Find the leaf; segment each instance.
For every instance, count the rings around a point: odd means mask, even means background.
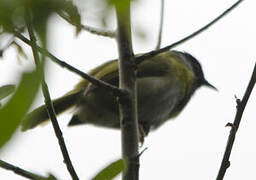
[[[32,21],[33,27],[38,28],[43,24],[45,24],[51,14],[62,10],[67,11],[69,15],[76,18],[76,19],[80,18],[80,16],[78,17],[75,8],[70,1],[60,0],[0,0],[0,25],[5,31],[9,32],[13,32],[13,30],[17,30],[17,28],[25,27],[26,25],[25,21],[26,17],[26,12],[27,10],[31,10],[30,14],[32,18]]]
[[[13,41],[12,44],[13,45],[17,48],[18,55],[24,57],[26,59],[28,59],[28,57],[25,52],[22,46],[20,45],[15,41]]]
[[[15,85],[6,85],[1,87],[0,88],[0,100],[1,100],[8,96],[15,91]]]
[[[122,0],[124,1],[116,0],[108,0],[108,4],[110,5],[114,5],[123,11],[126,9],[128,8],[126,7],[130,7],[126,5],[130,3],[130,0]]]
[[[42,68],[40,68],[40,69],[31,73],[24,73],[21,80],[16,92],[6,105],[2,108],[0,110],[0,147],[2,147],[5,142],[10,139],[11,136],[20,123],[20,122],[24,116],[27,112],[33,101],[39,88],[39,86],[42,74]]]
[[[123,1],[117,0],[107,0],[107,3],[110,5],[114,5],[118,7],[122,10],[123,10],[123,11],[127,9],[127,7],[128,7],[130,6],[126,6],[132,2],[136,2],[136,0],[121,0]]]
[[[81,27],[81,17],[77,7],[71,2],[73,1],[63,1],[63,6],[62,10],[66,16],[67,13],[68,17],[69,21],[70,19],[71,24],[75,25],[76,27],[76,34],[77,36],[80,32],[82,28]]]
[[[98,173],[97,174],[94,178],[91,179],[93,180],[110,180],[112,179],[120,173],[125,170],[125,161],[123,159],[119,159],[119,160],[113,162],[106,167]]]

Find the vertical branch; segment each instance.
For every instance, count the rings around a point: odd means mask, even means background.
[[[117,39],[119,54],[119,74],[120,88],[128,93],[124,96],[119,97],[120,117],[120,124],[122,136],[122,156],[126,161],[127,166],[126,170],[123,174],[123,180],[137,180],[138,178],[139,161],[138,154],[138,132],[137,109],[137,105],[136,82],[135,70],[134,57],[132,47],[131,35],[130,12],[130,0],[125,0],[121,1],[117,1],[115,5],[116,10],[118,30]]]
[[[242,100],[240,101],[238,98],[237,103],[237,112],[233,124],[229,123],[228,122],[228,126],[231,126],[231,128],[227,143],[225,151],[220,168],[218,173],[217,180],[223,180],[225,174],[227,169],[230,165],[230,161],[229,160],[234,142],[235,141],[235,137],[239,127],[244,110],[251,93],[256,82],[256,64],[255,64],[252,76],[248,85],[245,93]]]
[[[49,92],[48,87],[43,77],[42,84],[42,89],[45,100],[46,107],[55,132],[55,134],[58,140],[60,147],[64,160],[64,161],[69,172],[72,177],[73,180],[77,180],[79,179],[74,169],[67,150],[62,133],[58,123],[50,96]],[[37,69],[38,68],[40,67],[40,59],[39,54],[37,49],[36,38],[33,31],[33,26],[31,23],[31,18],[28,10],[26,19],[27,23],[28,30],[30,39],[31,39],[31,44],[32,51],[34,58]]]
[[[164,14],[164,2],[165,4],[164,0],[161,0],[161,4],[160,17],[160,23],[159,27],[158,40],[157,45],[155,49],[157,50],[160,49],[161,45],[162,37],[163,26]]]

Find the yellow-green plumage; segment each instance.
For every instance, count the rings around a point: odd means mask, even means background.
[[[139,122],[143,127],[147,133],[150,129],[154,129],[160,126],[166,121],[179,113],[185,106],[196,89],[202,85],[206,85],[211,86],[204,78],[200,65],[195,58],[188,54],[176,51],[169,51],[158,55],[151,59],[145,61],[139,65],[138,65],[136,73],[137,77],[136,81],[137,85],[138,103],[138,118]],[[65,96],[54,101],[55,112],[58,114],[71,107],[75,107],[74,115],[69,124],[70,125],[76,125],[86,123],[106,127],[115,128],[119,128],[119,117],[118,104],[113,94],[101,88],[96,87],[86,80],[82,80],[76,87]],[[119,82],[118,65],[118,60],[113,60],[102,65],[89,72],[90,75],[114,85],[118,86]],[[48,119],[48,118],[44,105],[31,112],[24,120],[21,129],[26,130],[34,127],[38,124]]]

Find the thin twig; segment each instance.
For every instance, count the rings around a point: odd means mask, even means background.
[[[5,44],[5,46],[0,49],[0,57],[2,57],[5,50],[9,48],[12,44],[14,40],[14,37],[11,37],[9,41],[7,41],[9,42]]]
[[[47,50],[44,48],[42,48],[37,45],[36,46],[37,50],[48,57],[54,62],[61,66],[61,67],[66,68],[72,72],[73,72],[78,75],[87,80],[93,84],[98,87],[104,88],[109,91],[112,92],[113,92],[114,95],[120,97],[127,93],[117,87],[112,85],[108,83],[95,78],[79,70],[65,62],[59,59],[52,54]],[[24,42],[29,45],[31,45],[31,41],[25,37],[20,33],[17,31],[14,32],[14,33],[16,37],[17,37]]]
[[[102,36],[111,38],[115,38],[116,36],[116,32],[112,31],[104,30],[98,28],[87,26],[89,25],[78,24],[70,20],[64,13],[60,12],[58,12],[58,15],[64,19],[69,23],[77,27],[87,31],[93,34],[99,35]]]
[[[239,127],[244,110],[251,93],[256,82],[256,64],[255,64],[252,76],[246,90],[242,100],[237,100],[237,112],[233,124],[229,123],[229,125],[231,128],[227,143],[225,151],[220,168],[218,173],[217,180],[223,180],[225,174],[227,169],[230,165],[230,161],[229,160],[234,142],[235,141],[235,137]]]
[[[42,88],[45,100],[46,107],[55,132],[55,134],[57,137],[61,150],[64,160],[64,162],[73,180],[79,180],[79,179],[72,164],[71,160],[69,156],[67,148],[63,137],[62,132],[59,126],[54,109],[50,96],[47,84],[46,85],[45,81],[42,81]]]
[[[204,31],[208,28],[214,24],[226,15],[232,10],[240,4],[243,0],[238,0],[238,1],[231,6],[231,7],[226,10],[221,14],[209,23],[204,26],[200,29],[187,36],[186,37],[181,39],[182,40],[177,41],[174,43],[158,50],[154,50],[137,57],[136,58],[136,64],[140,64],[142,62],[147,59],[149,59],[163,52],[170,50],[172,48],[176,47],[176,46],[181,44],[188,40],[192,39],[194,37],[200,33]]]
[[[149,148],[147,147],[145,147],[138,155],[140,158],[144,152]]]
[[[79,179],[72,164],[71,160],[69,156],[67,148],[63,137],[62,132],[59,126],[54,109],[50,96],[49,92],[48,87],[43,77],[42,84],[42,89],[45,100],[46,108],[54,129],[56,137],[57,137],[60,147],[66,166],[73,180],[79,180]],[[27,25],[29,34],[31,41],[31,46],[35,62],[37,68],[39,68],[40,62],[39,54],[38,51],[36,43],[36,38],[34,34],[32,25],[30,20],[30,16],[28,14],[27,21]]]
[[[164,16],[164,9],[165,1],[163,0],[161,0],[161,4],[160,19],[160,23],[158,36],[158,40],[156,48],[156,50],[160,49],[161,45],[162,37],[163,26]]]
[[[2,160],[0,160],[0,167],[1,167],[7,170],[11,170],[12,171],[18,175],[19,175],[26,178],[33,180],[46,179],[45,177],[37,175],[25,170],[13,165],[6,162]]]

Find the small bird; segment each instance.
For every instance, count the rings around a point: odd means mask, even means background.
[[[216,90],[217,89],[205,79],[200,62],[188,53],[177,51],[167,51],[160,54],[139,64],[136,71],[137,95],[138,119],[139,125],[145,135],[151,130],[157,129],[169,119],[176,117],[184,108],[189,101],[191,97],[198,88],[202,86],[207,86]],[[74,109],[73,116],[67,126],[72,126],[84,124],[92,124],[98,126],[112,128],[120,128],[119,109],[117,98],[110,92],[97,87],[86,80],[83,80],[76,85],[74,89],[65,95],[53,101],[54,108],[57,115],[73,107]],[[88,73],[93,76],[112,85],[119,86],[118,60],[112,60],[97,67]],[[45,104],[29,113],[24,119],[22,123],[22,130],[26,131],[49,119]]]

